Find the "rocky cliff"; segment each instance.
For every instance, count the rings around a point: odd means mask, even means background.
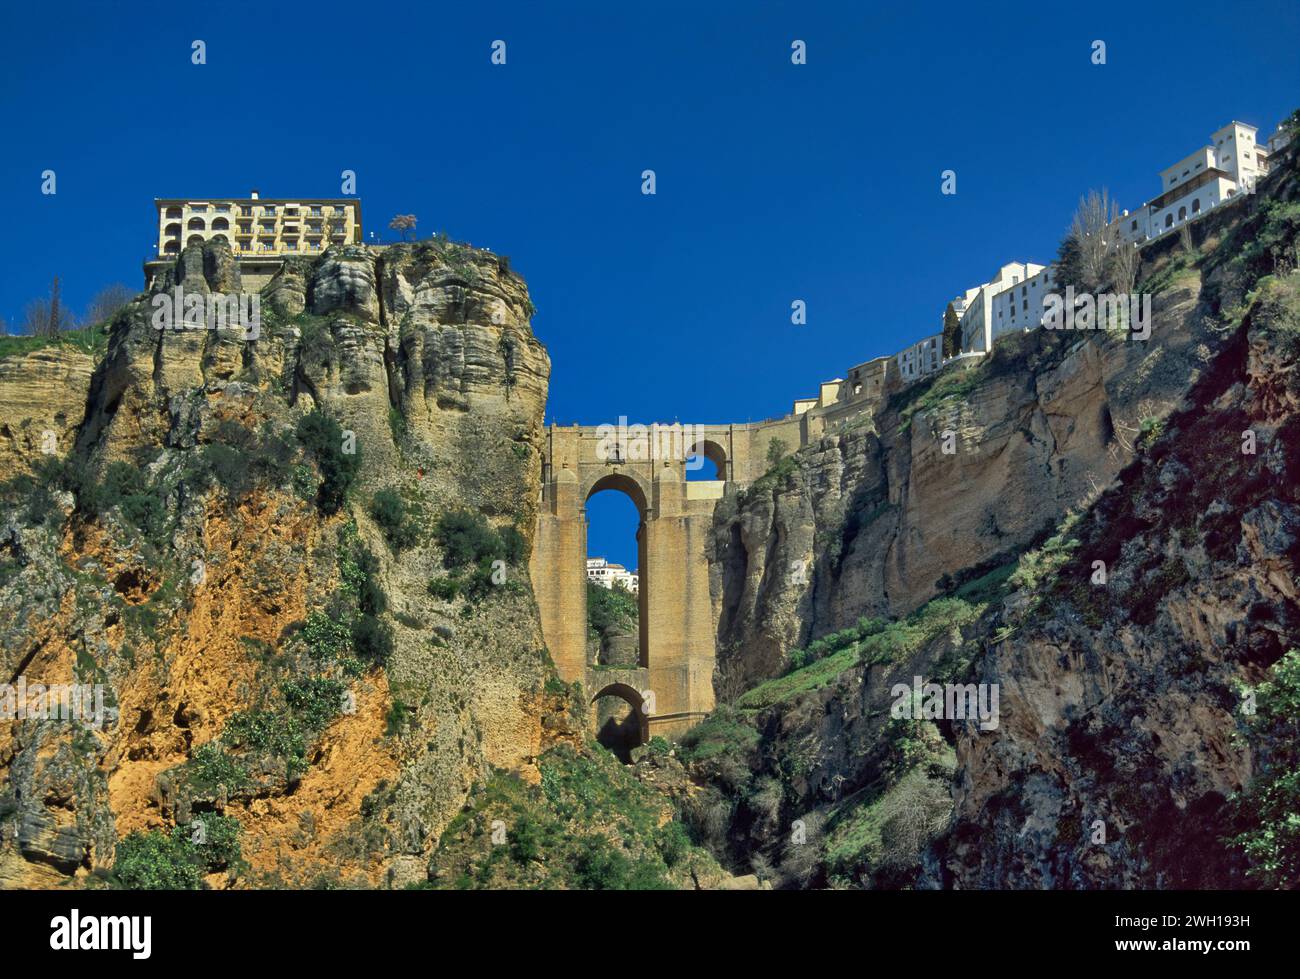
[[[1201,220],[1191,243],[1169,238],[1144,249],[1138,290],[1155,295],[1152,339],[1036,332],[1004,338],[979,365],[918,383],[791,457],[718,506],[710,555],[719,652],[717,687],[726,707],[685,739],[687,766],[709,790],[695,801],[695,827],[733,867],[754,867],[788,886],[821,885],[1003,887],[1233,886],[1242,883],[1245,860],[1226,840],[1240,815],[1228,801],[1251,781],[1251,752],[1238,736],[1235,684],[1258,685],[1285,650],[1300,643],[1296,601],[1295,338],[1300,327],[1296,246],[1300,190],[1294,155],[1251,198]],[[999,688],[1001,723],[991,731],[942,713],[899,717],[895,686],[914,679]],[[1246,429],[1257,439],[1257,454],[1241,451]]]
[[[548,751],[580,766],[590,754],[583,704],[554,676],[525,570],[539,489],[539,438],[550,360],[528,326],[533,304],[505,258],[442,240],[379,248],[337,247],[314,259],[291,259],[260,294],[260,323],[157,328],[159,304],[179,294],[205,301],[242,294],[239,270],[224,242],[187,248],[172,268],[109,323],[107,350],[98,360],[62,343],[0,361],[0,474],[4,479],[0,598],[12,612],[0,627],[0,667],[8,684],[78,684],[103,692],[107,717],[90,722],[34,714],[0,725],[0,884],[7,887],[104,882],[118,886],[465,886],[435,865],[438,842],[478,787],[505,773],[536,795]],[[666,879],[695,884],[717,866],[685,841],[672,872],[648,834],[646,847]],[[587,841],[574,859],[597,860],[610,845],[599,820],[588,819],[570,838]],[[460,822],[451,842],[468,847],[496,836],[491,821]],[[638,813],[652,836],[674,811],[651,798]],[[536,803],[559,826],[551,796]]]

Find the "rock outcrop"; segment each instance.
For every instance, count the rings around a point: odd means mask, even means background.
[[[109,718],[99,726],[32,718],[1,726],[0,881],[26,887],[112,867],[115,845],[135,831],[170,830],[210,810],[240,820],[246,884],[303,886],[319,879],[374,886],[423,881],[432,847],[475,783],[496,767],[537,779],[535,760],[549,744],[584,743],[582,714],[571,716],[567,698],[544,689],[553,678],[527,582],[526,555],[512,557],[509,583],[481,601],[430,594],[429,581],[445,572],[433,525],[441,513],[473,512],[529,541],[541,473],[538,446],[550,361],[528,325],[532,307],[523,281],[499,257],[447,242],[331,249],[318,259],[292,259],[261,294],[257,330],[235,322],[213,329],[156,329],[158,297],[240,293],[239,268],[223,242],[185,249],[173,268],[117,315],[101,362],[61,344],[0,362],[1,476],[15,478],[47,458],[65,467],[46,485],[7,483],[0,593],[13,614],[0,630],[4,680],[99,684],[108,690]],[[389,652],[382,669],[322,664],[303,630],[356,615],[358,587],[381,593],[369,636]],[[315,408],[337,422],[343,452],[359,454],[353,505],[333,514],[314,499],[326,465],[296,445],[295,428]],[[363,502],[382,489],[399,493],[418,546],[395,546]],[[240,745],[242,772],[206,786],[196,766],[217,746]],[[321,704],[325,722],[299,719],[293,700],[338,684],[347,691],[347,707]],[[276,712],[292,721],[263,735],[247,723],[281,724]]]

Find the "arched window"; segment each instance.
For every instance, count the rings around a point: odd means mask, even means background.
[[[224,217],[216,217],[212,224],[212,230],[217,230],[224,231],[229,229],[229,221]]]
[[[1173,221],[1173,215],[1167,213],[1165,221],[1165,227],[1167,228],[1172,227]]]
[[[1199,213],[1200,209],[1200,205],[1199,198],[1193,199],[1192,208],[1192,213],[1194,214]]]
[[[166,212],[166,219],[180,219],[182,216],[182,208],[173,206],[168,208]]]
[[[187,241],[187,246],[194,245],[203,245],[203,238],[199,235],[191,235]]]
[[[201,231],[205,229],[205,223],[203,219],[198,217],[191,217],[187,224],[187,228],[192,231],[196,230]]]

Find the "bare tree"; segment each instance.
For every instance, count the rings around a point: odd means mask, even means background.
[[[47,337],[56,337],[66,331],[74,328],[72,317],[62,302],[60,280],[55,275],[48,298],[39,298],[29,303],[25,309],[23,333],[34,336]]]
[[[1100,192],[1090,191],[1081,199],[1072,221],[1070,232],[1078,252],[1079,268],[1085,288],[1095,289],[1105,281],[1107,258],[1113,247],[1111,225],[1118,219],[1118,207],[1109,197],[1107,190],[1103,188]]]
[[[38,298],[28,303],[25,308],[21,334],[32,336],[49,336],[49,301],[44,298]]]
[[[136,295],[129,287],[121,283],[113,283],[99,291],[89,303],[84,319],[85,324],[95,326],[112,318],[119,310],[130,302]]]
[[[1110,277],[1116,291],[1130,296],[1135,286],[1139,262],[1139,250],[1135,243],[1121,240],[1117,242],[1111,257],[1110,268]]]

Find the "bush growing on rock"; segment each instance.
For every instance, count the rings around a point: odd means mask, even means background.
[[[344,431],[339,423],[319,408],[315,408],[299,421],[296,431],[297,438],[314,458],[321,475],[321,481],[317,494],[317,506],[326,515],[336,513],[342,507],[359,471],[361,453],[353,446],[354,451],[345,451]]]
[[[397,491],[390,488],[384,488],[375,493],[370,505],[369,511],[372,517],[380,527],[394,552],[415,547],[419,540],[419,531],[418,524],[409,511],[408,505]]]

